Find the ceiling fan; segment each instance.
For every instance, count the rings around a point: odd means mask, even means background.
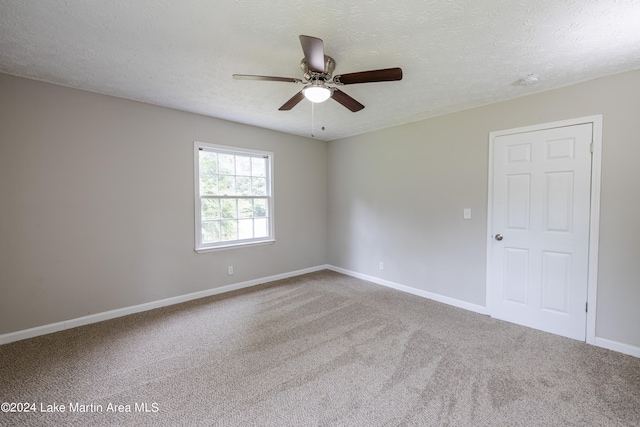
[[[336,64],[334,59],[324,54],[323,41],[319,38],[303,35],[299,36],[304,56],[300,65],[303,71],[304,79],[257,75],[233,74],[233,79],[244,80],[253,80],[283,82],[305,84],[304,88],[281,106],[279,110],[290,110],[298,104],[302,99],[306,98],[315,103],[323,102],[331,98],[353,112],[361,111],[365,106],[336,87],[337,86],[362,83],[393,81],[402,80],[402,69],[398,67],[393,68],[365,71],[332,76]]]

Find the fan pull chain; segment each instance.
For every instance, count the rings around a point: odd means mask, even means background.
[[[312,102],[311,105],[311,135],[314,139],[315,138],[314,129],[315,128],[314,123],[314,117],[315,103]]]
[[[311,135],[314,139],[315,137],[315,132],[314,134],[315,124],[315,107],[316,103],[311,103]],[[320,112],[321,116],[320,120],[321,122],[321,130],[323,131],[325,130],[324,121],[324,103],[322,103],[319,108],[322,110]]]

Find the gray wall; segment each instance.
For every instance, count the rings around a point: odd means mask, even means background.
[[[640,166],[640,70],[555,90],[367,134],[329,142],[329,263],[335,266],[479,305],[485,306],[487,212],[488,132],[603,113],[603,141],[598,293],[596,337],[640,347]],[[472,208],[472,221],[462,220],[462,212],[465,207]],[[384,261],[384,270],[377,269],[380,261]]]
[[[478,305],[485,305],[485,283],[488,132],[597,114],[604,116],[597,336],[640,347],[640,222],[640,167],[640,70],[368,134],[325,143],[154,106],[8,76],[0,76],[0,334],[328,263],[336,266]],[[193,140],[267,150],[275,152],[276,244],[198,254],[193,249]],[[472,221],[462,220],[462,208],[472,208]],[[229,263],[235,266],[235,276],[225,274]],[[386,263],[383,271],[378,270],[379,261]]]
[[[116,98],[8,76],[0,74],[0,334],[250,280],[326,264],[327,214],[327,143]],[[276,244],[198,254],[194,250],[193,140],[274,151]],[[234,275],[229,277],[225,266],[234,264]]]

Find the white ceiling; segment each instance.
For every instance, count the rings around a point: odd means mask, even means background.
[[[336,59],[336,74],[400,66],[405,73],[402,81],[343,86],[342,90],[365,105],[365,109],[354,114],[333,100],[315,106],[315,137],[326,141],[440,115],[629,70],[640,69],[640,0],[322,0],[312,1],[284,0],[257,1],[247,0],[49,0],[44,1],[6,0],[0,1],[0,72],[140,101],[305,136],[312,135],[312,103],[304,100],[290,112],[277,109],[302,87],[291,83],[233,80],[232,73],[268,75],[303,78],[299,63],[303,56],[298,37],[301,33],[324,39],[325,53]],[[540,84],[524,87],[518,81],[532,73],[540,75]]]

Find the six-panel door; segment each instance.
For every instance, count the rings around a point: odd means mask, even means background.
[[[583,124],[538,131],[499,136],[493,141],[492,238],[491,261],[488,288],[489,309],[493,317],[580,340],[585,341],[588,264],[591,160],[592,124]],[[500,233],[501,241],[495,238]]]

